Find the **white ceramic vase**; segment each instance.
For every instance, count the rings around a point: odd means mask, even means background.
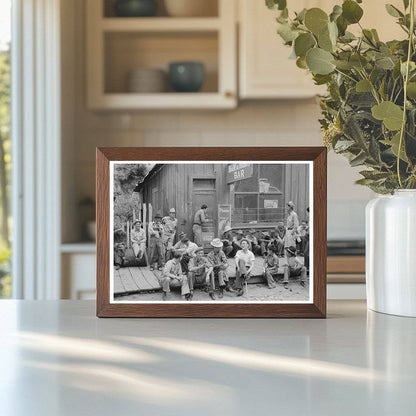
[[[384,313],[412,317],[416,317],[416,190],[397,190],[393,196],[380,196],[370,201],[366,208],[366,269],[367,303],[369,309]]]

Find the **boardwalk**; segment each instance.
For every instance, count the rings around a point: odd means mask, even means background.
[[[142,293],[152,291],[160,291],[161,287],[160,282],[161,272],[157,270],[152,271],[147,267],[127,267],[117,270],[114,269],[114,296],[121,296],[131,294]],[[264,281],[263,274],[263,259],[260,257],[256,257],[252,275],[248,283],[251,284],[259,283]],[[227,272],[229,277],[234,278],[235,276],[235,263],[234,259],[228,259],[229,265]],[[286,258],[279,258],[279,274],[283,274],[283,267],[286,263]],[[299,258],[302,262],[303,262],[303,258]]]

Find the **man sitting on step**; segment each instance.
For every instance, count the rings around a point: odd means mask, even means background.
[[[190,292],[187,275],[183,274],[180,262],[182,256],[179,252],[175,252],[172,259],[167,262],[164,267],[162,273],[162,278],[161,280],[163,293],[162,294],[162,300],[167,300],[167,295],[170,291],[171,286],[181,286],[181,294],[186,300],[190,300]]]

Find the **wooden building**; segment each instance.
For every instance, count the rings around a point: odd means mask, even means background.
[[[175,207],[178,220],[178,233],[184,231],[191,238],[194,214],[205,203],[208,207],[208,216],[211,222],[204,227],[204,240],[209,241],[215,237],[220,236],[225,226],[229,225],[234,229],[251,229],[266,230],[274,228],[279,221],[284,221],[286,217],[286,203],[293,200],[300,220],[306,219],[306,209],[309,205],[309,164],[224,164],[194,163],[156,164],[139,186],[142,204],[151,205],[151,213],[161,212],[162,216],[168,215],[169,209]]]

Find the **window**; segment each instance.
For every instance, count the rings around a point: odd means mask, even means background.
[[[284,202],[283,198],[284,176],[284,165],[272,164],[267,164],[263,165],[253,165],[253,176],[237,182],[235,182],[233,224],[260,223],[274,223],[284,219]]]
[[[10,67],[11,15],[10,11],[11,7],[11,0],[0,0],[0,106],[0,298],[4,298],[11,297],[12,291],[10,264],[10,224],[11,220],[10,215],[10,180],[11,157],[10,154],[11,147],[10,132]]]

